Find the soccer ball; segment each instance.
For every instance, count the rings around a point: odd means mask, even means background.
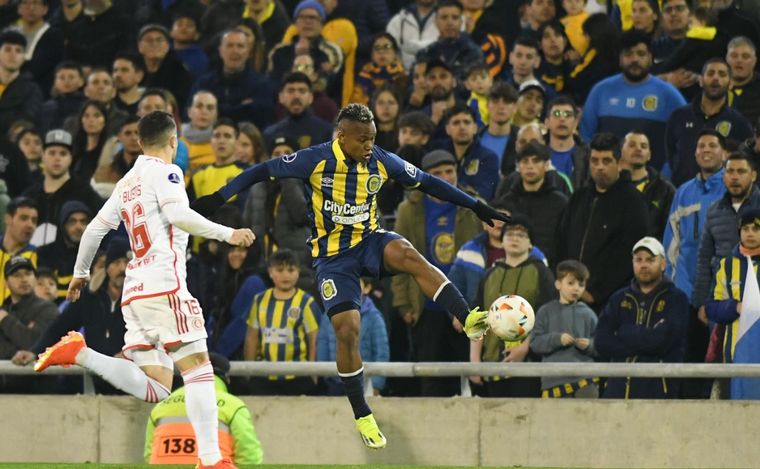
[[[500,338],[507,341],[516,341],[524,339],[533,330],[535,319],[534,310],[527,300],[517,295],[506,295],[498,298],[491,305],[487,319],[491,331]]]

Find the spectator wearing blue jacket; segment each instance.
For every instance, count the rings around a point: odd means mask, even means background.
[[[691,299],[696,278],[697,260],[700,238],[710,205],[722,197],[726,190],[723,180],[723,160],[725,156],[725,138],[714,129],[703,129],[697,138],[696,159],[700,171],[693,179],[682,184],[677,190],[673,199],[663,238],[663,243],[666,250],[666,268],[665,275]]]
[[[728,93],[731,80],[731,70],[726,62],[721,58],[714,58],[707,61],[703,67],[700,82],[702,92],[693,102],[673,111],[667,123],[666,138],[667,159],[673,184],[677,187],[691,178],[698,168],[692,157],[695,147],[695,136],[704,128],[713,128],[727,139],[740,142],[752,137],[753,133],[751,125],[743,115],[728,105]]]
[[[477,119],[473,110],[465,104],[457,104],[445,113],[446,132],[450,138],[444,149],[454,155],[457,161],[458,182],[462,187],[470,188],[485,200],[492,200],[500,179],[499,160],[495,153],[482,145],[477,137],[478,128],[476,123]]]
[[[229,30],[222,36],[219,52],[223,64],[221,69],[209,72],[201,76],[195,83],[189,95],[193,96],[198,90],[208,90],[218,98],[218,111],[220,117],[228,117],[237,122],[244,121],[251,121],[260,128],[264,128],[272,122],[273,113],[273,99],[275,91],[271,83],[267,77],[257,73],[252,70],[248,61],[250,53],[246,34],[241,30]]]
[[[361,323],[359,338],[359,349],[363,362],[387,362],[390,358],[390,351],[385,321],[381,313],[368,295],[372,288],[372,280],[367,278],[359,278],[362,291],[362,303],[360,311]],[[331,324],[328,315],[323,315],[317,338],[317,361],[335,362],[336,357],[336,342],[335,331]],[[336,376],[325,379],[328,395],[345,395],[343,382]],[[376,396],[384,389],[386,378],[381,376],[372,376],[371,381]]]

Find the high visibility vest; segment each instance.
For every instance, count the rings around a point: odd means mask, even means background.
[[[196,464],[198,460],[197,443],[192,425],[187,417],[173,416],[163,418],[157,421],[154,433],[150,464]],[[223,457],[234,461],[234,442],[228,425],[220,421],[218,431],[220,448]]]

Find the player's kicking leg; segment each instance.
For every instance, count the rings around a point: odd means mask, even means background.
[[[460,292],[438,269],[431,264],[403,237],[389,242],[384,248],[383,259],[386,270],[393,273],[407,273],[413,276],[424,294],[434,301],[450,314],[456,317],[463,326],[466,334],[472,340],[480,340],[489,329],[486,320],[488,311],[480,311],[478,307],[471,310]]]
[[[356,421],[356,425],[364,443],[368,447],[374,449],[384,448],[386,444],[386,438],[380,430],[368,405],[364,396],[364,381],[363,365],[359,351],[360,313],[356,308],[332,315],[331,320],[336,336],[336,362],[339,374],[352,407]]]

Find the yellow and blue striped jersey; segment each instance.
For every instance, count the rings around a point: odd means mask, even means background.
[[[270,288],[258,294],[254,298],[247,323],[252,328],[259,330],[261,356],[267,361],[275,362],[298,361],[308,361],[308,345],[307,334],[318,330],[321,314],[316,303],[311,295],[300,289],[296,289],[294,296],[287,300],[278,300],[273,296],[274,289]]]
[[[297,151],[299,152],[266,162],[269,176],[273,179],[282,178],[297,178],[303,180],[306,200],[311,202],[308,208],[313,227],[310,241],[311,253],[314,258],[333,256],[357,245],[369,234],[379,229],[376,197],[382,186],[390,178],[410,188],[416,187],[421,183],[424,173],[411,164],[377,146],[373,147],[371,157],[368,162],[359,163],[344,155],[337,140]]]
[[[742,302],[744,294],[745,282],[748,266],[748,264],[745,256],[739,253],[736,247],[732,255],[725,257],[720,261],[718,270],[715,276],[712,299],[716,301],[734,300],[736,302]],[[732,322],[725,324],[725,333],[723,337],[722,349],[723,353],[723,362],[732,363],[738,337],[739,327],[739,315],[736,313],[736,318]],[[753,258],[753,265],[757,276],[758,269],[758,258]]]
[[[37,264],[37,254],[34,247],[32,245],[28,245],[21,249],[13,253],[6,252],[2,247],[2,238],[0,235],[0,303],[4,302],[10,295],[10,289],[7,287],[5,279],[5,265],[10,259],[16,256],[21,256],[31,260],[32,263],[36,268]]]

